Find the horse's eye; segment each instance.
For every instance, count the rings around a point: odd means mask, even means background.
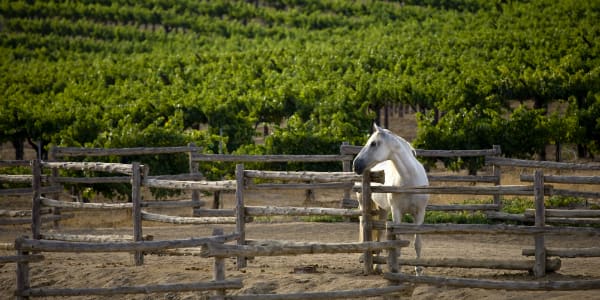
[[[373,141],[374,142],[371,142],[370,146],[372,147],[376,147],[377,146],[377,142]]]

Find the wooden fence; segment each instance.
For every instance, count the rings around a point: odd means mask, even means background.
[[[220,208],[220,192],[235,192],[235,181],[223,181],[215,182],[201,181],[204,177],[198,172],[200,162],[342,162],[343,172],[351,172],[351,163],[354,156],[362,147],[343,144],[340,148],[340,155],[247,155],[201,154],[202,148],[191,144],[187,146],[148,148],[144,147],[111,149],[99,148],[52,147],[49,153],[49,162],[57,162],[68,157],[96,157],[187,153],[189,160],[189,173],[176,175],[144,176],[144,187],[191,190],[191,200],[181,201],[146,201],[141,204],[145,207],[192,207],[195,216],[202,217],[223,213],[213,210]],[[41,182],[49,184],[43,187],[42,193],[52,195],[52,199],[59,200],[63,183],[81,184],[106,183],[129,183],[131,178],[127,176],[75,177],[59,177],[57,165],[53,165],[51,175],[42,175]],[[492,149],[476,150],[417,150],[417,155],[425,157],[454,157],[497,156],[501,154],[499,145]],[[73,214],[61,214],[62,210],[85,209],[93,208],[94,204],[76,205],[46,201],[47,206],[52,207],[43,212],[42,222],[53,222],[57,227],[60,220],[73,217]],[[495,168],[492,175],[461,176],[457,175],[428,175],[431,182],[459,182],[500,184],[500,174]],[[494,195],[494,204],[472,205],[430,205],[427,210],[499,210],[500,196]],[[0,210],[0,225],[17,224],[29,224],[28,210]],[[32,175],[0,175],[0,181],[11,182],[32,183]],[[351,199],[349,187],[344,192],[340,206],[348,208],[357,208],[358,201]],[[17,195],[31,195],[33,188],[23,188],[19,189],[0,190],[0,196]],[[199,209],[208,205],[200,199],[199,191],[206,191],[215,194],[209,209]],[[0,167],[11,166],[29,166],[31,161],[0,161]]]
[[[536,169],[532,176],[522,175],[521,180],[528,182],[534,181],[532,187],[535,204],[535,209],[527,211],[520,220],[533,220],[534,226],[498,225],[468,225],[446,224],[437,225],[431,224],[416,226],[412,225],[387,223],[386,227],[392,234],[421,233],[468,234],[473,233],[496,234],[516,234],[533,236],[534,249],[523,249],[523,255],[535,257],[535,261],[525,263],[525,268],[531,268],[536,277],[543,277],[546,273],[560,267],[560,260],[547,258],[551,256],[568,257],[600,257],[600,248],[591,248],[573,249],[569,248],[549,249],[545,247],[545,234],[560,235],[583,234],[595,236],[600,236],[600,227],[567,227],[547,226],[548,221],[565,224],[598,224],[598,220],[592,222],[588,219],[582,223],[581,218],[600,218],[600,212],[591,210],[546,210],[544,200],[545,195],[576,195],[582,197],[599,197],[600,193],[592,192],[578,192],[558,190],[546,185],[545,182],[580,184],[599,184],[600,176],[544,176],[543,169],[592,170],[600,170],[600,164],[580,164],[545,162],[509,159],[494,157],[486,157],[487,163],[497,166],[510,166]],[[439,276],[413,276],[390,272],[383,276],[392,281],[436,285],[476,288],[516,290],[563,290],[600,289],[600,279],[564,281],[506,281],[443,277]],[[411,263],[423,266],[483,267],[502,268],[512,268],[521,269],[524,264],[504,260],[479,262],[463,259],[450,262],[433,259],[422,259]],[[437,189],[422,188],[424,189],[399,189],[386,191],[406,193],[432,193]],[[511,187],[511,192],[520,193],[531,188],[527,186]],[[505,186],[496,187],[504,190]],[[494,212],[488,212],[493,216]],[[377,190],[378,186],[372,189]],[[578,219],[568,219],[573,217]]]
[[[180,283],[174,284],[75,289],[69,288],[58,289],[54,288],[31,288],[29,280],[29,263],[42,261],[45,257],[36,253],[49,252],[133,252],[136,266],[143,263],[143,252],[156,252],[172,249],[198,247],[202,245],[223,243],[240,238],[238,234],[225,235],[221,232],[216,232],[214,237],[159,241],[153,241],[149,238],[142,236],[141,223],[143,213],[141,209],[142,205],[140,194],[142,183],[143,174],[147,174],[147,169],[138,163],[128,164],[95,163],[77,162],[43,162],[36,160],[32,162],[33,178],[33,202],[31,211],[32,239],[22,238],[17,239],[14,246],[17,252],[15,256],[1,257],[4,261],[17,263],[17,285],[15,295],[20,299],[42,296],[108,295],[139,293],[198,291],[214,290],[217,295],[224,295],[226,289],[238,289],[242,287],[242,280],[224,280],[225,265],[217,262],[220,258],[215,259],[215,279],[210,282]],[[82,203],[62,201],[42,196],[41,180],[42,168],[112,172],[127,175],[132,185],[132,203]],[[77,209],[115,209],[132,208],[133,236],[104,236],[45,234],[41,232],[41,213],[43,205],[54,207]]]
[[[235,217],[221,217],[185,218],[146,213],[142,211],[140,191],[144,184],[169,188],[196,189],[222,189],[231,187],[231,182],[183,182],[179,181],[163,182],[143,179],[143,174],[147,174],[147,169],[138,163],[127,164],[94,163],[78,162],[43,162],[35,160],[32,165],[33,176],[32,239],[19,238],[14,245],[18,255],[11,257],[4,257],[5,261],[17,262],[17,288],[16,295],[20,298],[43,296],[104,295],[177,291],[193,291],[216,290],[216,295],[223,296],[226,289],[241,288],[241,281],[224,280],[223,258],[236,255],[244,265],[246,256],[292,255],[318,253],[365,253],[385,249],[394,249],[408,245],[407,241],[394,240],[379,242],[345,243],[293,243],[285,242],[274,245],[255,245],[244,239],[246,216],[281,214],[302,215],[309,214],[358,215],[354,211],[347,209],[246,207],[243,202],[243,190],[249,187],[243,184],[246,178],[268,178],[275,179],[311,177],[316,183],[303,186],[291,186],[291,188],[318,188],[351,187],[358,176],[346,173],[318,174],[299,174],[258,171],[245,174],[241,163],[237,168],[238,179],[235,183],[236,194],[239,202]],[[143,263],[143,252],[162,252],[167,249],[174,251],[181,248],[197,247],[202,245],[202,256],[213,257],[221,270],[215,270],[215,281],[198,283],[101,288],[71,289],[31,288],[29,281],[29,263],[42,260],[41,256],[29,253],[56,252],[133,252],[136,266]],[[43,196],[41,192],[42,168],[113,172],[129,176],[132,187],[132,203],[82,203],[61,201]],[[133,241],[126,241],[129,237],[103,237],[55,235],[43,234],[41,230],[40,213],[44,204],[53,207],[76,209],[116,209],[131,208],[133,223]],[[224,218],[237,224],[236,235],[176,241],[154,241],[144,240],[142,233],[142,221],[147,220],[194,224],[217,223]],[[397,286],[393,287],[317,293],[310,293],[309,297],[356,297],[379,294],[396,293],[404,287]],[[238,241],[238,245],[224,245],[223,242],[234,239]],[[332,185],[325,181],[338,181],[345,180],[344,185]],[[49,237],[66,239],[70,241],[44,239]],[[268,188],[278,188],[272,185]]]
[[[33,162],[34,203],[32,218],[33,239],[17,244],[18,254],[7,260],[16,262],[24,270],[29,262],[40,261],[43,257],[27,254],[32,251],[50,251],[60,241],[47,241],[40,230],[42,206],[67,209],[116,209],[131,208],[133,212],[133,236],[124,238],[130,240],[119,251],[133,251],[136,264],[143,264],[142,251],[159,252],[169,248],[169,253],[177,253],[177,249],[190,246],[172,245],[153,248],[150,239],[142,235],[142,220],[185,224],[236,223],[236,245],[228,245],[210,240],[203,240],[200,255],[222,262],[223,257],[238,256],[238,267],[243,268],[246,263],[245,257],[254,256],[289,255],[304,253],[338,253],[357,252],[365,254],[364,264],[366,272],[370,272],[373,263],[388,263],[389,272],[384,276],[392,281],[427,283],[422,279],[415,279],[407,275],[399,275],[395,252],[398,248],[407,246],[407,242],[395,240],[395,234],[414,232],[461,232],[519,234],[530,234],[534,236],[534,250],[524,250],[523,254],[535,256],[535,261],[524,263],[507,260],[490,261],[456,260],[451,262],[432,259],[415,261],[400,260],[400,263],[427,266],[474,267],[491,268],[533,270],[537,276],[543,276],[547,270],[554,270],[560,266],[560,261],[546,259],[550,256],[563,253],[564,249],[545,249],[543,235],[586,231],[594,235],[600,234],[596,228],[545,227],[547,214],[563,214],[544,210],[543,197],[557,191],[544,184],[544,180],[566,180],[543,176],[541,171],[534,173],[534,185],[500,186],[500,167],[514,162],[496,157],[500,153],[499,149],[459,151],[430,151],[418,150],[418,155],[443,157],[456,156],[485,155],[488,163],[494,166],[492,175],[460,176],[430,176],[431,181],[476,182],[492,183],[494,186],[476,186],[409,188],[370,186],[370,176],[358,176],[348,171],[352,155],[347,153],[360,149],[352,146],[342,145],[340,156],[266,156],[257,161],[343,161],[345,172],[284,172],[245,170],[242,164],[236,165],[236,180],[211,182],[199,180],[179,180],[187,176],[166,178],[148,177],[146,168],[137,163],[129,165],[119,164],[54,162]],[[534,226],[487,225],[478,227],[474,225],[426,225],[415,227],[371,221],[370,192],[494,195],[495,202],[490,205],[459,205],[455,207],[441,206],[437,210],[499,210],[501,195],[535,195],[537,213],[533,213]],[[364,220],[363,243],[341,243],[333,244],[276,242],[271,245],[257,244],[245,239],[245,225],[252,217],[273,215],[311,215],[362,216]],[[43,196],[43,177],[38,169],[43,167],[55,170],[59,168],[119,172],[132,183],[132,203],[77,203],[58,200]],[[142,202],[139,194],[142,186],[200,191],[236,191],[236,208],[232,210],[217,209],[209,210],[199,210],[201,215],[189,218],[154,214],[143,211],[143,207],[157,204],[149,202]],[[343,189],[348,196],[352,190],[362,192],[363,211],[344,208],[247,206],[244,202],[244,191],[252,189]],[[279,295],[280,299],[294,299],[308,296],[334,298],[343,298],[353,293],[366,296],[371,295],[395,293],[401,290],[403,286],[393,286],[388,288],[291,295]],[[202,161],[222,160],[227,161],[256,161],[257,156],[197,156],[190,151],[190,171],[194,172],[193,164]],[[534,289],[544,286],[554,289],[578,286],[599,288],[595,281],[581,283],[561,282],[556,286],[546,283],[539,283]],[[22,297],[42,295],[27,286],[27,273],[23,270],[18,288]],[[370,229],[386,229],[390,241],[378,243],[370,241]],[[175,290],[175,286],[149,288],[133,287],[123,292],[131,293]],[[565,254],[572,256],[596,256],[599,249],[590,248]],[[384,261],[377,261],[372,252],[379,249],[388,249],[392,254]],[[100,294],[116,294],[124,291],[115,289],[104,290],[88,289],[83,293]],[[86,247],[81,240],[89,237],[78,237],[69,246],[82,250]],[[486,282],[479,285],[495,286],[522,287],[521,283],[503,285],[495,282]],[[598,177],[578,178],[581,183],[597,184]],[[225,289],[239,287],[233,284],[226,287],[212,287],[218,291],[216,295],[223,295]],[[114,241],[116,237],[95,237],[93,241]],[[193,205],[198,207],[199,199],[176,205]],[[582,212],[577,216],[588,216],[597,217],[596,213]],[[181,291],[191,288],[207,288],[203,285],[182,287]],[[261,183],[269,180],[294,182],[292,183]],[[471,281],[456,279],[457,285]],[[109,251],[110,246],[96,246],[104,250]],[[223,281],[225,276],[221,273],[216,280]],[[596,165],[583,165],[596,171]],[[57,181],[67,182],[71,179],[63,178]],[[438,282],[444,282],[444,278],[435,278]],[[67,290],[60,295],[72,295]],[[521,163],[531,166],[531,162],[526,161]],[[260,184],[254,183],[254,179],[260,179]],[[246,299],[253,296],[235,296]],[[598,193],[590,193],[586,196],[594,196]],[[95,153],[106,153],[96,149]],[[427,208],[435,210],[435,205]]]

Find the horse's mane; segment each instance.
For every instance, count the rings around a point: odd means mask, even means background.
[[[403,151],[408,153],[412,153],[414,158],[416,158],[416,151],[408,141],[407,141],[403,138],[394,134],[390,131],[386,129],[385,131],[386,135],[386,138],[391,138],[395,143],[399,144]]]

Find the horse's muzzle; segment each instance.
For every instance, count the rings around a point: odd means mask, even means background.
[[[355,173],[360,175],[363,174],[366,168],[365,164],[364,164],[363,160],[354,160],[353,165],[353,170]]]

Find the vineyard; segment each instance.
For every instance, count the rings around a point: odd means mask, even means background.
[[[362,144],[374,119],[384,106],[408,106],[418,111],[419,132],[414,146],[425,149],[482,149],[500,143],[504,155],[516,157],[545,156],[545,145],[576,144],[580,157],[589,157],[600,152],[600,25],[600,1],[486,1],[482,0],[342,1],[284,0],[262,1],[127,1],[0,1],[0,115],[0,142],[12,142],[18,159],[22,157],[24,143],[41,145],[41,157],[46,157],[49,145],[106,148],[183,145],[192,142],[209,153],[286,154],[313,154],[338,153],[340,143]],[[259,126],[266,126],[264,145],[252,142]],[[185,159],[163,167],[179,173],[185,166]],[[476,168],[468,163],[447,162],[456,168]]]

